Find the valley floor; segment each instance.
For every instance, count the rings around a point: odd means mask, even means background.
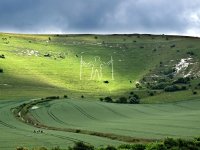
[[[136,105],[107,103],[92,101],[68,99],[61,99],[58,100],[40,104],[32,107],[31,114],[40,122],[48,126],[52,126],[58,128],[71,128],[79,130],[84,130],[121,135],[122,136],[128,136],[140,139],[162,139],[166,137],[183,138],[192,138],[200,135],[200,122],[199,118],[200,114],[200,100],[194,100],[163,104],[142,104]],[[41,147],[39,146],[52,147],[59,146],[65,148],[75,143],[73,142],[82,141],[92,144],[96,146],[107,145],[118,145],[126,142],[101,137],[78,133],[66,132],[42,129],[23,123],[16,119],[11,111],[12,108],[24,103],[25,101],[2,100],[0,103],[0,129],[1,133],[0,138],[0,149],[10,150],[14,149],[18,146],[33,147]],[[40,130],[44,133],[38,132]]]

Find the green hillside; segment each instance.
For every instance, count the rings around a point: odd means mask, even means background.
[[[44,146],[50,148],[57,146],[64,148],[71,146],[76,142],[82,142],[91,144],[97,147],[103,147],[106,145],[112,145],[117,146],[122,144],[145,143],[162,140],[168,137],[188,139],[192,139],[200,135],[200,122],[199,117],[200,113],[199,109],[200,103],[200,39],[193,37],[141,34],[117,35],[40,35],[0,33],[0,129],[1,133],[0,138],[0,149],[11,150],[19,146],[23,146],[31,148]]]
[[[44,96],[59,95],[65,94],[71,97],[79,97],[83,95],[88,98],[99,100],[99,97],[112,96],[114,99],[123,96],[127,97],[130,92],[134,90],[142,97],[143,102],[152,101],[152,96],[148,101],[149,91],[154,90],[158,91],[153,98],[157,101],[161,95],[163,89],[153,87],[149,88],[143,79],[147,77],[148,84],[154,85],[161,80],[170,84],[179,77],[188,77],[192,78],[186,89],[192,91],[183,93],[189,97],[193,97],[192,92],[195,88],[198,94],[200,81],[198,78],[200,74],[199,62],[200,58],[200,39],[196,38],[159,35],[141,35],[137,34],[129,35],[29,35],[7,34],[0,34],[0,54],[6,58],[0,58],[0,68],[3,72],[0,76],[1,99],[14,98],[14,99],[42,97]],[[173,75],[172,80],[165,76],[174,68],[183,60],[185,60],[184,65],[190,64],[178,72]],[[175,94],[176,100],[181,100],[179,92],[173,93],[165,93],[166,96]],[[139,82],[140,84],[139,93],[135,85]],[[159,81],[151,77],[154,75],[159,76]],[[108,85],[102,81],[109,81]],[[81,81],[80,79],[81,72]]]

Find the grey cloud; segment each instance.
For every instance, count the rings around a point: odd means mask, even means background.
[[[103,32],[129,32],[164,33],[186,33],[189,29],[195,30],[200,27],[200,0],[195,0],[191,1],[185,0],[135,0],[47,0],[49,1],[41,0],[8,0],[4,1],[0,1],[0,31],[34,32],[59,31],[68,33],[69,32]]]

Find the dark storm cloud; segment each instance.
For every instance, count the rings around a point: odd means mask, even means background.
[[[200,0],[195,0],[191,1],[187,0],[119,0],[45,0],[2,0],[0,3],[0,31],[32,32],[38,33],[51,32],[63,32],[67,33],[74,32],[98,32],[102,33],[117,32],[135,32],[158,33],[174,33],[183,34],[200,33],[199,29],[200,27]]]

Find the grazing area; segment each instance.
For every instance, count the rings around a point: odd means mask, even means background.
[[[58,146],[64,148],[71,146],[78,142],[84,142],[81,144],[90,144],[96,147],[104,147],[108,145],[112,145],[117,148],[119,145],[136,144],[148,144],[152,142],[160,142],[168,137],[176,139],[181,138],[185,140],[190,140],[200,136],[200,48],[200,39],[193,37],[159,35],[141,34],[117,35],[91,35],[87,34],[77,35],[44,35],[14,34],[0,33],[0,129],[1,133],[0,138],[0,149],[10,150],[20,146],[30,148],[43,146],[49,148]]]

